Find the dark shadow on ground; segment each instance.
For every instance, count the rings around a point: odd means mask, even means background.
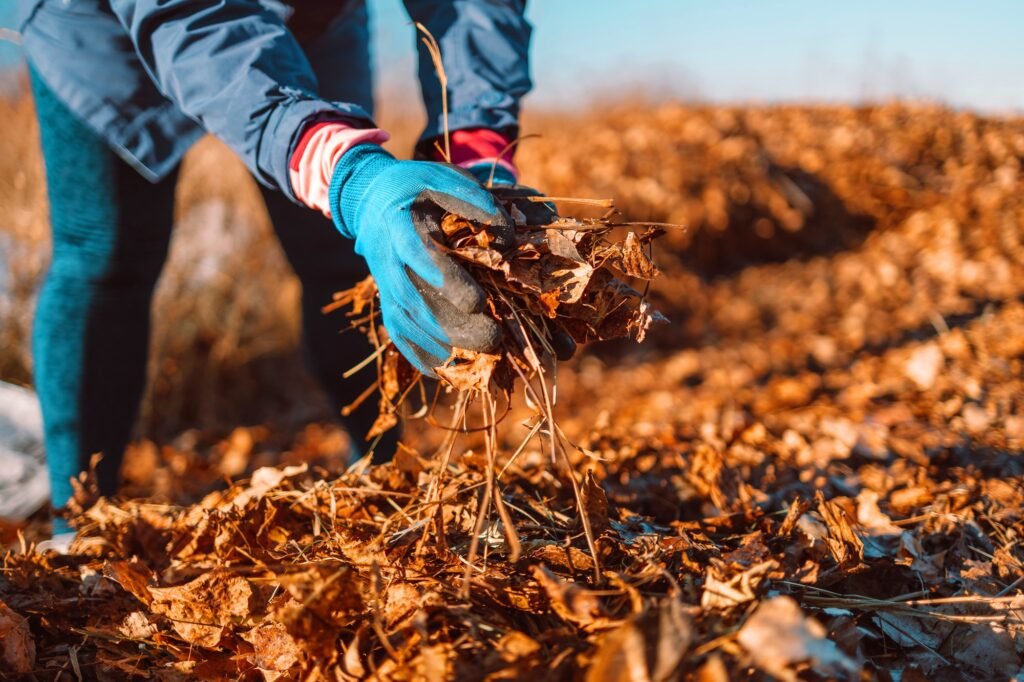
[[[785,226],[779,216],[760,203],[731,204],[728,215],[729,229],[722,232],[703,228],[694,237],[689,247],[679,254],[662,254],[706,280],[734,276],[748,266],[825,256],[858,247],[877,225],[873,217],[852,211],[822,178],[797,168],[770,164],[769,173],[775,186],[801,224]]]
[[[628,340],[595,344],[586,350],[606,361],[620,363],[624,359],[676,351],[683,348],[697,348],[717,343],[719,339],[704,324],[691,324],[693,315],[702,314],[693,308],[692,297],[701,288],[715,282],[739,277],[749,267],[826,257],[859,248],[878,225],[875,217],[852,210],[823,178],[796,168],[771,164],[770,170],[775,186],[784,189],[789,206],[802,214],[803,226],[797,230],[786,230],[764,205],[753,202],[730,206],[728,229],[719,233],[705,227],[700,230],[684,248],[671,233],[655,242],[654,260],[663,274],[649,292],[653,305],[669,319],[668,323],[653,326],[642,347]]]

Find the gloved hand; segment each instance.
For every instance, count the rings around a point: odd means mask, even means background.
[[[365,143],[345,152],[332,173],[329,195],[332,217],[340,232],[355,241],[355,251],[365,258],[378,287],[384,323],[395,346],[423,375],[436,376],[434,368],[444,365],[454,347],[489,352],[497,346],[501,335],[499,324],[486,313],[486,294],[463,267],[439,247],[444,238],[439,225],[445,211],[494,226],[497,247],[510,241],[512,222],[487,191],[463,170],[435,162],[399,161],[378,146]]]

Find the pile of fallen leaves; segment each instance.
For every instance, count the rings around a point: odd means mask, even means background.
[[[683,461],[659,444],[636,442],[642,452],[588,471],[583,487],[584,502],[597,539],[600,583],[583,536],[573,496],[539,453],[517,462],[500,478],[501,494],[520,535],[521,555],[514,560],[497,518],[476,532],[486,461],[467,451],[452,469],[435,510],[423,510],[438,464],[403,449],[392,465],[357,468],[329,482],[303,467],[258,469],[249,482],[210,495],[194,507],[100,500],[80,517],[83,534],[75,555],[62,557],[15,550],[4,558],[4,661],[23,670],[188,679],[258,678],[501,679],[563,679],[585,669],[590,679],[673,679],[685,671],[718,680],[753,666],[783,679],[798,675],[856,678],[864,665],[878,675],[893,656],[923,672],[954,668],[1005,677],[1017,674],[1022,637],[1019,546],[1022,500],[1019,485],[981,478],[953,456],[939,461],[934,479],[905,459],[889,467],[865,445],[844,464],[831,464],[832,477],[860,461],[860,477],[801,483],[800,468],[787,470],[784,489],[752,489],[705,441]],[[756,425],[735,431],[725,446],[731,459],[761,450],[765,467],[803,456],[792,434],[777,441]],[[465,590],[466,556],[476,535],[483,541]],[[738,509],[709,517],[698,511],[703,504]],[[1011,466],[993,454],[982,466]]]
[[[700,189],[718,182],[755,186],[769,178],[738,156],[733,177],[709,174],[738,137],[772,168],[782,168],[812,202],[802,228],[758,238],[742,207],[770,211],[729,185],[725,212],[737,252],[716,241],[731,263],[756,239],[803,240],[796,259],[717,269],[713,280],[677,266],[694,255],[686,233],[672,232],[657,242],[660,276],[649,293],[674,322],[651,331],[658,344],[596,347],[558,368],[557,429],[536,412],[543,399],[537,377],[517,385],[538,398],[508,405],[499,430],[480,409],[437,427],[415,421],[393,464],[370,467],[360,462],[336,478],[314,464],[332,432],[310,431],[291,449],[240,432],[201,458],[196,446],[134,448],[129,464],[145,455],[157,469],[153,479],[250,475],[192,505],[152,498],[88,503],[80,516],[82,538],[71,556],[41,555],[15,544],[0,575],[0,655],[8,669],[31,669],[41,677],[271,678],[724,680],[738,678],[944,680],[1013,679],[1024,666],[1024,225],[1024,122],[896,105],[867,108],[686,109],[674,106],[591,117],[522,148],[529,177],[554,195],[614,196],[630,217],[711,227],[692,218],[721,204]],[[275,450],[287,451],[284,468],[263,468]],[[830,241],[828,220],[857,239]],[[572,151],[573,140],[585,138],[588,151]],[[470,427],[455,443],[453,427]]]
[[[938,106],[897,103],[857,107],[812,107],[792,105],[757,107],[690,106],[672,102],[653,107],[622,106],[577,117],[543,118],[532,125],[544,134],[521,145],[518,153],[528,181],[554,195],[610,197],[630,219],[685,224],[688,230],[667,234],[659,265],[668,266],[674,256],[704,275],[730,274],[753,263],[776,261],[857,247],[873,230],[897,225],[913,212],[942,206],[959,220],[1020,219],[1022,206],[1015,188],[1024,150],[1024,124],[1020,118],[983,117]]]

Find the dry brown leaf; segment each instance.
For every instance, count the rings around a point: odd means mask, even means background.
[[[994,677],[1012,679],[1021,671],[1021,660],[1019,652],[1015,650],[1014,639],[1006,628],[985,623],[961,626],[944,642],[943,650],[950,652],[953,659],[979,674],[990,674]]]
[[[243,507],[253,500],[261,497],[271,490],[277,487],[286,479],[306,473],[308,467],[304,464],[280,468],[272,467],[261,467],[254,472],[247,487],[230,500],[230,506],[237,508]]]
[[[900,527],[893,524],[891,518],[882,512],[878,507],[879,493],[864,488],[857,496],[857,523],[866,529],[873,535],[899,535],[903,532]]]
[[[494,249],[476,245],[461,246],[457,251],[459,258],[487,269],[503,272],[509,268],[506,260],[500,252]]]
[[[153,599],[148,586],[153,582],[155,577],[150,569],[137,561],[120,561],[105,562],[102,573],[108,578],[116,582],[125,590],[147,606],[151,604]]]
[[[834,502],[825,499],[819,490],[817,496],[817,510],[824,522],[828,530],[828,535],[825,539],[826,544],[835,561],[840,565],[850,560],[863,558],[864,545],[861,539],[854,530],[842,508]]]
[[[697,672],[696,677],[697,682],[728,682],[730,678],[726,667],[721,657],[717,653],[713,653],[703,665],[701,665]]]
[[[336,670],[335,675],[337,679],[347,682],[350,680],[361,680],[367,678],[367,672],[363,662],[363,658],[360,652],[360,648],[365,631],[365,627],[361,627],[356,632],[352,640],[344,649],[344,655],[341,662],[341,666]]]
[[[925,579],[931,581],[939,580],[944,576],[946,551],[939,551],[929,554],[920,538],[909,532],[905,532],[900,535],[896,562],[910,567],[911,570],[919,574]]]
[[[475,230],[474,223],[467,219],[455,213],[446,213],[442,218],[440,227],[442,232],[447,239],[451,239],[461,232],[471,232]]]
[[[152,623],[145,612],[139,611],[133,611],[124,618],[116,630],[122,635],[130,640],[143,641],[151,639],[159,630],[156,624]]]
[[[913,352],[904,367],[904,373],[922,390],[929,390],[934,384],[944,361],[944,357],[940,347],[932,342],[921,346]]]
[[[416,669],[418,673],[418,679],[427,680],[445,680],[454,678],[453,669],[455,654],[452,646],[446,642],[422,647],[420,656],[416,662]]]
[[[353,567],[340,561],[323,561],[318,563],[305,565],[304,570],[277,574],[276,579],[300,606],[300,610],[314,614],[324,621],[343,627],[352,623],[353,619],[365,610],[364,594],[365,584],[363,579]]]
[[[607,627],[611,621],[605,616],[599,600],[595,593],[573,582],[563,580],[543,566],[532,566],[531,570],[534,577],[547,595],[552,608],[558,616],[570,623],[586,628],[596,628]]]
[[[756,564],[745,570],[733,575],[726,580],[719,578],[716,569],[709,567],[705,578],[704,587],[701,598],[701,606],[706,609],[717,609],[726,610],[757,599],[756,591],[769,572],[777,568],[778,564],[775,560],[771,559],[766,561]]]
[[[566,547],[559,543],[544,543],[528,551],[529,558],[547,565],[556,566],[572,573],[586,573],[593,570],[593,558],[587,553],[575,547]]]
[[[0,600],[0,661],[3,665],[1,669],[15,673],[29,673],[34,669],[36,657],[35,645],[27,620],[9,608],[4,602]]]
[[[182,585],[162,588],[148,588],[153,600],[151,607],[153,613],[160,614],[169,619],[175,632],[188,643],[211,648],[217,646],[227,631],[250,616],[253,591],[246,579],[223,569],[216,569]]]
[[[622,625],[602,635],[598,641],[597,650],[587,671],[586,680],[590,682],[606,681],[611,682],[651,682],[647,664],[644,637],[638,627],[630,620]]]
[[[787,512],[786,516],[779,528],[777,534],[782,537],[790,535],[797,527],[799,522],[811,506],[810,502],[798,499],[790,503]]]
[[[902,533],[902,529],[892,523],[891,519],[879,509],[878,504],[879,495],[873,491],[864,488],[857,496],[857,521],[859,528],[864,529],[864,555],[874,558],[888,557],[892,555],[895,543]]]
[[[921,647],[931,650],[937,649],[954,628],[953,624],[930,619],[921,619],[897,613],[881,612],[871,618],[885,635],[898,645],[909,648]]]
[[[677,672],[695,637],[694,623],[690,615],[685,612],[681,601],[676,594],[671,594],[661,601],[658,610],[658,637],[656,645],[654,666],[651,672],[653,682],[667,682],[676,678]]]
[[[443,367],[434,368],[438,375],[457,390],[471,392],[482,392],[487,391],[491,379],[501,357],[496,355],[480,352],[454,348],[451,356]]]
[[[609,506],[607,496],[592,471],[588,471],[584,480],[581,491],[583,503],[583,510],[587,515],[591,527],[594,533],[599,535],[610,529]]]
[[[371,440],[397,426],[399,422],[398,416],[394,412],[382,410],[368,432],[365,437],[367,441]]]
[[[674,596],[668,596],[655,607],[644,613],[633,615],[619,626],[603,634],[597,641],[597,650],[587,671],[587,680],[620,680],[624,682],[666,682],[677,679],[678,670],[694,636],[692,619],[684,612],[681,602]]]
[[[273,622],[261,624],[241,634],[242,638],[253,646],[253,662],[264,671],[272,671],[278,673],[285,673],[292,669],[302,658],[302,648],[282,624]]]
[[[818,621],[805,616],[796,602],[789,597],[779,596],[761,603],[739,630],[737,641],[747,652],[754,664],[770,674],[783,680],[797,680],[797,666],[809,662],[815,671],[826,676],[842,673],[853,675],[857,670],[857,665],[838,649],[834,643],[826,638],[827,631]]]
[[[602,265],[608,264],[626,276],[648,280],[653,279],[657,274],[657,270],[643,248],[644,241],[635,232],[629,232],[622,244],[614,244],[598,251],[595,255],[596,262]]]
[[[392,628],[409,618],[420,608],[421,598],[421,591],[415,585],[405,582],[397,582],[389,586],[384,592],[384,602],[381,609],[385,624],[388,628]]]
[[[495,644],[495,648],[503,660],[510,663],[526,658],[534,656],[540,652],[541,646],[536,640],[517,630],[511,630],[503,635]]]

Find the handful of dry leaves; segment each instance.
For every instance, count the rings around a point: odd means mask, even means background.
[[[487,294],[490,314],[503,325],[504,336],[500,348],[493,354],[457,349],[445,365],[435,370],[444,382],[458,391],[478,395],[492,390],[508,398],[516,377],[528,380],[543,373],[552,359],[569,357],[576,344],[627,337],[642,342],[651,323],[664,319],[626,279],[646,285],[657,273],[651,254],[651,243],[664,229],[650,224],[641,232],[627,231],[622,239],[615,239],[617,229],[639,224],[613,222],[611,202],[598,202],[610,209],[603,218],[579,220],[557,216],[547,199],[520,189],[496,189],[492,191],[514,221],[512,244],[500,249],[491,227],[448,213],[440,223],[446,242],[441,248],[463,262]],[[386,329],[376,324],[376,285],[370,276],[355,287],[337,294],[325,312],[349,306],[354,325],[367,333],[378,350],[365,362],[377,360],[381,414],[367,438],[379,435],[397,423],[397,411],[421,377],[387,339]],[[369,391],[348,410],[354,409],[373,392]]]

